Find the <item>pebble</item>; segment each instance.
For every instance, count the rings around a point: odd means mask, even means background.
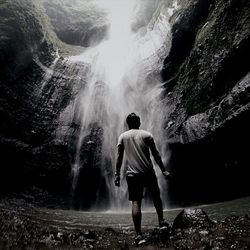
[[[209,234],[209,232],[205,230],[203,230],[199,232],[201,236],[205,236]]]
[[[58,232],[57,237],[57,238],[61,238],[60,239],[63,237],[63,233]]]
[[[225,237],[216,237],[216,240],[225,240]]]

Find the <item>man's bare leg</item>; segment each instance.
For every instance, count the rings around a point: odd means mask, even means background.
[[[164,222],[163,212],[163,208],[162,201],[160,197],[161,196],[156,196],[155,198],[154,196],[153,202],[158,216],[158,220],[160,224],[163,220]]]
[[[132,201],[132,216],[134,224],[135,229],[137,236],[142,234],[141,231],[141,221],[142,217],[141,210],[141,200],[139,201]]]
[[[150,185],[148,187],[149,191],[151,194],[153,199],[153,203],[156,210],[158,216],[159,226],[161,227],[163,223],[165,223],[163,215],[163,206],[160,194],[160,191],[157,179],[156,180],[156,176],[153,176]]]

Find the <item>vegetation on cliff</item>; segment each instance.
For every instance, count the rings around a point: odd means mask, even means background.
[[[91,1],[81,1],[77,0],[73,1],[65,0],[67,1],[60,1],[56,0],[52,1],[47,0],[43,0],[42,2],[51,23],[55,32],[59,38],[66,43],[74,45],[78,45],[86,47],[90,46],[95,45],[105,38],[107,35],[108,25],[105,11],[98,7]]]

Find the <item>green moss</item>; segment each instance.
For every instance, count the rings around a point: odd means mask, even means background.
[[[203,25],[201,29],[197,32],[196,41],[197,42],[201,41],[202,40],[206,39],[207,36],[213,28],[216,21],[216,18],[214,18],[210,20]]]
[[[56,0],[52,1],[48,0],[43,0],[42,3],[44,7],[55,32],[61,40],[69,44],[85,46],[90,46],[92,42],[98,42],[102,40],[106,35],[108,24],[105,11],[101,9],[94,5],[92,1],[74,1],[74,5],[71,1],[60,1]]]
[[[36,0],[33,0],[32,4],[33,4],[34,9],[35,13],[34,13],[37,17],[39,21],[39,22],[42,26],[42,30],[44,35],[44,38],[55,47],[58,49],[59,49],[60,53],[64,55],[73,54],[73,55],[84,51],[84,49],[83,47],[71,46],[64,43],[60,40],[58,38],[54,31],[52,26],[47,15],[43,6],[40,1]]]

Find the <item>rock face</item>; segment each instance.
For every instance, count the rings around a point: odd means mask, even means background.
[[[67,0],[63,1],[52,0],[54,1],[47,0],[43,0],[43,5],[56,33],[61,40],[69,44],[82,46],[86,47],[98,44],[102,40],[107,36],[108,29],[108,25],[105,13],[103,10],[94,5],[92,1],[78,1],[80,0],[72,1]]]
[[[172,153],[170,164],[174,177],[169,187],[169,194],[176,201],[185,203],[191,200],[214,200],[222,198],[231,198],[238,195],[244,195],[250,193],[247,177],[249,173],[249,162],[247,148],[250,137],[249,129],[250,121],[250,94],[249,90],[250,82],[250,67],[246,60],[250,50],[250,5],[248,1],[222,1],[218,0],[212,1],[196,1],[179,1],[181,7],[178,14],[173,20],[172,34],[173,34],[171,51],[165,60],[162,74],[165,84],[167,103],[169,110],[168,122],[166,120],[166,129],[169,135],[170,149]]]
[[[52,52],[52,43],[50,34],[44,34],[48,28],[48,24],[43,16],[38,14],[43,10],[36,0],[32,3],[28,1],[15,1],[13,4],[9,1],[1,1],[0,5],[1,17],[1,33],[0,60],[2,72],[12,77],[18,75],[21,71],[25,70],[32,61],[33,55],[47,51],[48,52]],[[42,57],[44,62],[50,58],[49,53],[40,56]],[[30,13],[26,13],[30,9]]]
[[[135,13],[135,18],[132,23],[132,30],[136,32],[139,29],[143,27],[145,28],[149,23],[151,20],[154,13],[159,6],[160,0],[153,1],[147,0],[138,0],[137,3]]]
[[[79,129],[76,124],[63,124],[59,118],[61,114],[85,84],[85,74],[88,69],[87,65],[77,64],[71,65],[66,62],[62,55],[68,54],[73,55],[75,50],[79,55],[85,48],[72,47],[59,40],[40,1],[21,0],[17,1],[3,1],[0,5],[1,20],[0,55],[0,63],[1,67],[0,84],[1,93],[0,98],[1,105],[0,114],[1,119],[0,130],[1,171],[0,180],[0,194],[22,190],[28,186],[36,186],[57,196],[63,197],[64,201],[69,207],[71,200],[71,181],[70,176],[72,160],[72,144],[78,135]],[[96,186],[104,182],[99,177],[98,166],[94,170],[86,169],[82,184],[76,191],[76,197],[80,201],[74,206],[88,208],[90,204],[95,202]],[[94,161],[89,155],[94,150],[98,151],[96,147],[86,142],[81,152],[81,160],[84,167],[92,166]],[[79,196],[86,196],[87,202],[83,203]],[[78,189],[85,190],[79,194]],[[64,132],[60,135],[60,129]],[[67,130],[63,129],[67,126]]]
[[[1,71],[0,78],[0,98],[1,106],[0,111],[1,123],[0,127],[1,169],[0,185],[1,193],[11,190],[20,189],[28,184],[33,185],[52,186],[56,176],[58,177],[58,191],[62,190],[62,182],[64,188],[68,176],[67,161],[68,163],[67,151],[60,145],[52,145],[53,133],[56,127],[56,119],[60,112],[68,100],[66,95],[58,95],[59,99],[51,97],[61,91],[69,86],[63,86],[56,84],[47,88],[43,88],[43,83],[45,79],[50,77],[50,72],[47,67],[53,65],[56,55],[56,48],[63,45],[54,34],[46,16],[43,8],[38,1],[19,0],[21,1],[1,1],[0,6],[1,17],[0,58]],[[59,157],[62,161],[57,161]]]

